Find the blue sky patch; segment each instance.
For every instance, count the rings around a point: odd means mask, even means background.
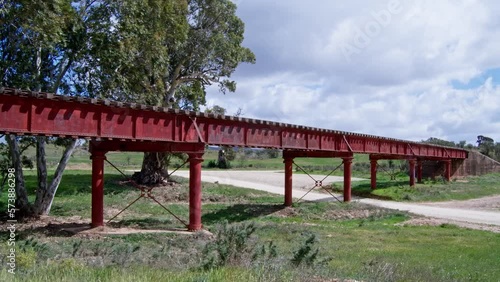
[[[475,89],[479,87],[484,84],[489,77],[492,77],[492,81],[493,85],[497,85],[500,84],[500,68],[496,68],[494,69],[490,69],[473,78],[468,82],[467,83],[463,83],[457,80],[452,80],[451,84],[453,88],[463,90]]]

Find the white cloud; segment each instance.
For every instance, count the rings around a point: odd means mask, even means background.
[[[238,13],[246,25],[245,44],[257,54],[257,64],[240,66],[233,78],[238,82],[237,92],[223,95],[212,89],[208,96],[208,105],[217,104],[226,107],[231,114],[241,107],[245,116],[320,127],[415,140],[426,139],[431,136],[455,141],[466,140],[473,143],[477,135],[482,134],[500,141],[500,88],[490,79],[476,89],[464,90],[453,89],[451,81],[467,82],[490,69],[500,68],[500,19],[496,16],[500,11],[500,4],[494,1],[463,0],[459,1],[401,0],[361,1],[258,1],[239,1]],[[369,41],[347,60],[341,47],[346,43],[353,44],[357,36],[371,26]],[[378,20],[379,29],[373,29],[374,24],[393,1],[400,4],[400,12],[390,14],[390,19]]]

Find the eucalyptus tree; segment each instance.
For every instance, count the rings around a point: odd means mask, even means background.
[[[65,89],[66,83],[65,78],[73,62],[78,58],[80,47],[76,45],[77,36],[80,29],[77,14],[70,1],[60,0],[49,1],[33,0],[8,0],[3,2],[0,17],[0,72],[2,86],[6,86],[41,91],[56,92],[60,89]],[[61,177],[70,156],[76,145],[76,139],[65,142],[65,151],[50,183],[48,183],[48,179],[45,156],[46,137],[24,138],[9,135],[4,137],[8,145],[12,164],[16,171],[16,206],[25,214],[46,214],[50,209],[53,196],[60,182]],[[22,170],[23,157],[21,143],[33,142],[37,149],[37,160],[38,184],[34,206],[29,203]]]
[[[92,57],[79,66],[75,89],[79,93],[116,100],[141,103],[151,105],[196,110],[205,104],[206,87],[216,84],[223,93],[235,91],[236,83],[229,78],[241,62],[253,63],[256,57],[249,49],[242,46],[244,30],[244,23],[236,15],[236,5],[229,0],[126,0],[124,1],[111,1],[102,12],[113,21],[100,25],[102,35],[92,41],[93,48]],[[139,183],[152,184],[161,182],[167,175],[167,165],[172,155],[167,153],[145,153],[141,171],[133,176]]]
[[[143,103],[152,105],[178,107],[195,110],[205,103],[205,90],[208,85],[218,84],[222,92],[235,91],[235,83],[228,79],[240,62],[254,62],[254,55],[249,49],[242,47],[244,24],[235,14],[236,6],[228,0],[82,0],[78,1],[64,0],[5,0],[0,8],[0,79],[3,86],[50,92],[66,95],[77,95]],[[10,155],[9,159],[16,170],[17,207],[25,214],[33,215],[48,214],[65,168],[77,144],[77,140],[40,137],[22,138],[10,135],[5,137]],[[23,144],[32,142],[36,148],[36,162],[38,182],[34,204],[29,202],[23,175]],[[142,182],[153,183],[161,181],[165,164],[165,154],[145,154],[143,169],[139,177]],[[64,152],[52,178],[49,180],[45,155],[46,142],[53,142],[64,147]]]
[[[236,14],[236,5],[229,0],[188,0],[183,21],[178,20],[174,35],[169,33],[161,37],[164,44],[155,46],[159,49],[164,46],[165,55],[158,59],[135,61],[134,67],[143,66],[144,74],[139,83],[134,82],[135,89],[131,92],[132,96],[143,92],[151,95],[142,95],[149,98],[145,102],[160,106],[168,106],[194,110],[198,110],[200,106],[205,104],[206,87],[217,84],[221,93],[234,92],[237,84],[229,78],[240,63],[255,63],[255,56],[251,50],[242,46],[244,35],[244,23]],[[169,154],[163,153],[145,153],[141,172],[135,175],[136,180],[142,183],[154,184],[162,181],[167,174],[165,160]]]
[[[163,19],[169,19],[171,25],[176,25],[178,18],[172,17],[171,7],[179,7],[179,13],[184,20],[187,9],[185,1],[166,1],[154,0],[146,1],[126,0],[122,1],[104,0],[54,0],[50,1],[36,0],[7,0],[2,3],[0,19],[0,73],[2,86],[18,88],[62,94],[117,99],[126,99],[127,87],[138,82],[137,76],[144,71],[139,69],[131,70],[129,66],[140,65],[136,62],[141,59],[155,61],[160,65],[165,66],[166,62],[160,60],[154,55],[166,53],[144,43],[155,44],[154,37],[165,30],[173,31],[164,23],[152,19],[160,14]],[[9,159],[16,171],[16,205],[24,215],[35,215],[48,214],[65,169],[72,153],[78,144],[77,140],[41,137],[18,137],[9,134],[5,139],[9,149]],[[32,142],[36,148],[37,186],[34,204],[29,202],[23,172],[23,143]],[[45,150],[47,142],[52,142],[65,148],[52,178],[49,178]],[[150,99],[146,92],[133,98]],[[156,45],[165,45],[165,41]]]

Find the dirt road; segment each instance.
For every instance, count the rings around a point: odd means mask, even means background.
[[[500,196],[486,198],[467,201],[456,201],[441,203],[405,203],[386,201],[371,199],[362,199],[354,198],[355,201],[387,208],[408,211],[415,214],[458,222],[476,224],[483,224],[500,226]],[[202,181],[209,182],[214,182],[265,191],[277,194],[284,194],[284,176],[283,172],[275,171],[205,171],[202,172]],[[308,175],[300,174],[293,174],[293,194],[294,198],[301,198],[309,189],[313,187],[315,182]],[[306,200],[335,200],[330,195],[323,193],[319,193],[312,191],[303,198]],[[343,177],[331,176],[323,181],[324,184],[343,181]],[[175,175],[184,177],[188,177],[188,171],[178,171]],[[313,175],[316,180],[322,180],[324,176]],[[335,195],[337,198],[342,199],[342,195]],[[359,178],[353,178],[352,181],[359,181]]]

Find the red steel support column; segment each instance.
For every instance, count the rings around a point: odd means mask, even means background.
[[[286,158],[284,159],[285,169],[285,194],[284,205],[287,206],[291,206],[293,202],[292,197],[292,185],[293,165],[293,158]]]
[[[189,180],[189,223],[188,228],[190,231],[194,231],[202,229],[201,216],[201,207],[202,203],[201,199],[202,195],[201,176],[201,171],[203,159],[202,158],[203,154],[199,153],[195,154],[189,154],[189,165],[190,169]]]
[[[342,158],[344,163],[344,191],[343,189],[344,195],[344,202],[350,202],[351,200],[351,174],[352,163],[353,157],[345,157],[347,158]]]
[[[409,162],[409,169],[410,179],[410,183],[409,183],[411,187],[415,186],[415,168],[416,160],[412,159],[410,159]]]
[[[445,163],[445,178],[447,182],[451,181],[451,167],[452,161],[450,160],[446,160],[444,161]]]
[[[371,166],[371,189],[375,190],[376,188],[377,179],[376,181],[377,174],[377,161],[376,159],[372,159],[370,160]]]
[[[91,227],[98,227],[104,225],[104,220],[103,216],[104,208],[104,162],[106,159],[105,152],[101,151],[94,151],[91,156],[92,164],[92,196],[91,201],[92,205],[91,214]]]
[[[422,160],[417,160],[417,181],[418,183],[422,183],[423,173],[423,164]]]

